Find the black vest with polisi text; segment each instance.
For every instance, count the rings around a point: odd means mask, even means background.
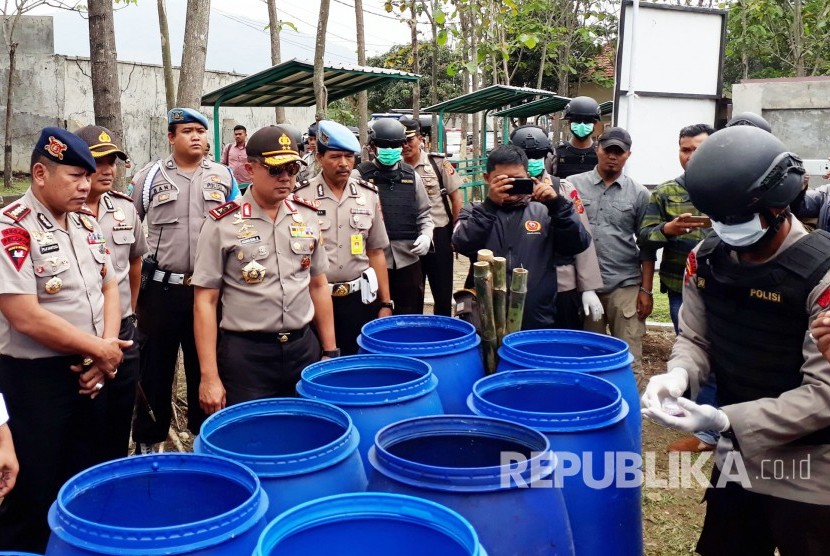
[[[715,234],[703,241],[697,255],[696,286],[704,302],[706,311],[707,337],[710,343],[709,355],[711,370],[716,373],[719,405],[726,405],[751,401],[763,398],[773,398],[802,385],[801,368],[804,362],[802,348],[810,317],[806,307],[808,296],[830,268],[830,233],[818,231],[803,237],[773,260],[758,265],[742,265],[730,258],[730,251]],[[809,445],[830,443],[830,427],[807,435],[795,443]]]
[[[590,147],[585,149],[577,148],[569,143],[561,143],[555,148],[556,162],[556,176],[560,178],[566,178],[573,175],[593,170],[597,164],[598,160],[596,153],[596,142]]]
[[[381,168],[372,162],[366,162],[360,164],[357,168],[363,179],[377,187],[387,233],[390,240],[415,240],[419,234],[417,223],[417,205],[415,187],[415,170],[409,165],[402,162],[390,169]]]

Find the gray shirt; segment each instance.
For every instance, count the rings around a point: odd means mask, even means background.
[[[576,188],[583,203],[590,222],[604,287],[598,291],[609,292],[617,288],[641,283],[640,260],[654,260],[653,252],[640,252],[636,239],[649,199],[649,192],[644,186],[625,175],[621,175],[614,183],[607,187],[595,168],[591,171],[570,176],[568,180]]]

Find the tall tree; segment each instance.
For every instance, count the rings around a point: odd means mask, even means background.
[[[200,100],[202,95],[209,28],[210,0],[187,0],[186,23],[179,82],[177,102],[177,106],[197,109],[201,106]],[[220,125],[218,121],[213,125]]]
[[[409,5],[410,11],[410,18],[409,23],[411,36],[412,58],[413,73],[420,73],[419,45],[417,35],[417,14],[415,1],[411,0]],[[420,109],[420,82],[416,81],[413,87],[412,100],[412,114],[414,119],[418,121]]]
[[[356,21],[357,54],[358,64],[362,66],[366,66],[365,37],[365,28],[362,4],[362,0],[354,0]],[[360,145],[368,145],[368,94],[366,90],[362,90],[358,94],[357,100],[358,104],[358,124]]]
[[[316,109],[316,120],[326,119],[327,101],[327,94],[324,81],[324,61],[326,38],[327,26],[330,8],[330,0],[321,0],[319,13],[315,46],[313,85],[315,97]]]
[[[88,4],[91,77],[95,123],[112,131],[122,145],[124,138],[120,97],[121,93],[119,84],[112,0],[89,0]]]
[[[277,13],[276,0],[267,0],[269,19],[269,24],[271,48],[271,59],[272,65],[278,65],[281,61],[281,51],[280,36],[281,26]],[[285,123],[285,109],[281,106],[276,106],[275,113],[276,123]]]
[[[166,0],[157,0],[157,9],[159,22],[163,68],[166,98],[167,110],[171,110],[175,105],[176,99],[176,89],[173,72],[168,21],[167,17]]]

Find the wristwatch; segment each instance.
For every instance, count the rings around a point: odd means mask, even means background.
[[[323,350],[322,352],[322,356],[332,358],[336,358],[340,356],[341,352],[340,348],[336,348],[332,350]]]
[[[383,300],[380,304],[380,308],[387,308],[393,311],[395,307],[394,300],[384,302]]]

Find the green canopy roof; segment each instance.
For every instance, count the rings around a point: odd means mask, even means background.
[[[601,113],[602,115],[606,115],[612,112],[614,107],[614,105],[613,101],[607,101],[600,104]]]
[[[571,99],[563,96],[555,95],[502,110],[493,114],[495,116],[524,117],[529,117],[557,112],[565,108]]]
[[[313,106],[315,102],[312,79],[314,68],[313,63],[296,59],[292,59],[247,77],[204,95],[201,100],[202,106],[212,106],[219,103],[223,106],[266,107],[272,106],[295,107]],[[326,65],[324,69],[324,79],[329,103],[372,87],[384,85],[396,80],[416,81],[420,76],[412,73],[388,69],[362,66],[340,65]]]
[[[491,110],[503,107],[507,105],[528,100],[540,96],[555,96],[554,92],[545,90],[503,85],[494,85],[457,97],[429,107],[424,108],[424,111],[431,112],[465,113],[470,114],[486,110]]]

